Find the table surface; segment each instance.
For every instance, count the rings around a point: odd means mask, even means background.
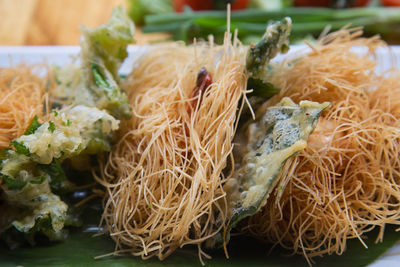
[[[126,7],[127,0],[0,0],[0,16],[1,20],[0,29],[0,45],[78,45],[80,34],[78,26],[82,24],[91,27],[107,22],[112,13],[112,8],[121,5]],[[155,34],[144,34],[138,29],[135,34],[135,39],[137,44],[145,44],[150,43],[154,40],[162,39],[163,35]]]

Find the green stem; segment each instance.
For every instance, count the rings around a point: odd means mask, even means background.
[[[396,24],[400,24],[400,8],[369,7],[367,8],[333,9],[325,8],[288,8],[281,10],[273,11],[269,11],[254,9],[249,9],[231,12],[231,29],[238,29],[241,37],[251,34],[258,34],[262,35],[265,31],[268,21],[273,20],[278,20],[286,16],[292,17],[293,27],[292,34],[298,36],[309,34],[319,34],[326,26],[330,25],[332,30],[336,30],[346,25],[357,26],[364,26],[370,33],[378,33],[377,30],[385,32],[391,32]],[[174,13],[147,16],[146,21],[147,25],[143,28],[143,32],[152,32],[165,31],[175,33],[175,37],[184,36],[192,36],[198,33],[207,31],[218,34],[222,30],[226,29],[226,11],[190,11],[178,14]],[[182,33],[186,30],[191,31],[191,35]]]
[[[329,9],[331,8],[288,8],[280,10],[273,10],[269,11],[257,9],[248,9],[231,12],[231,21],[256,22],[265,22],[269,20],[278,20],[287,16],[291,17],[293,21],[304,22],[311,21],[340,20],[367,17],[380,17],[385,18],[386,16],[400,18],[400,8],[368,7],[370,8]],[[147,25],[157,25],[175,22],[186,21],[192,19],[204,18],[211,19],[222,19],[226,20],[226,11],[196,11],[198,12],[170,13],[146,16],[145,20]]]

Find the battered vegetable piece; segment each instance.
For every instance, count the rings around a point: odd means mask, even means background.
[[[60,164],[63,160],[87,154],[94,154],[111,150],[112,132],[118,129],[118,121],[106,112],[97,109],[84,106],[77,106],[69,110],[59,113],[55,111],[52,120],[41,124],[35,118],[24,135],[11,142],[16,150],[8,149],[1,154],[0,175],[0,190],[5,204],[18,210],[17,214],[9,211],[3,214],[3,218],[0,227],[0,233],[14,226],[19,232],[30,233],[40,231],[47,235],[50,239],[55,240],[63,239],[62,229],[66,219],[68,206],[55,193],[59,194],[70,190],[74,187],[66,178]]]
[[[119,81],[118,70],[128,54],[126,49],[128,44],[133,42],[134,25],[127,15],[122,7],[113,9],[113,16],[107,24],[91,29],[84,26],[81,27],[82,36],[81,45],[81,68],[71,66],[56,69],[56,79],[59,84],[53,93],[56,102],[63,104],[68,103],[81,104],[106,110],[112,115],[117,118],[129,118],[131,114],[131,110],[126,95],[118,85]]]
[[[267,70],[267,66],[270,60],[276,56],[278,52],[282,53],[286,53],[289,49],[289,37],[291,29],[291,20],[288,16],[281,21],[274,22],[269,24],[267,28],[265,33],[260,41],[256,44],[251,44],[248,53],[246,61],[246,66],[247,70],[253,78],[262,79]]]
[[[113,10],[113,15],[108,24],[92,29],[82,27],[83,37],[81,47],[81,68],[71,66],[56,69],[56,80],[58,84],[54,90],[50,90],[53,103],[63,106],[62,111],[53,110],[53,115],[48,121],[41,124],[38,119],[42,117],[35,116],[23,135],[14,139],[7,148],[0,152],[0,236],[12,247],[27,239],[33,243],[35,232],[42,232],[52,240],[61,240],[65,238],[63,227],[68,221],[67,213],[68,207],[59,196],[72,191],[75,187],[66,177],[61,164],[66,159],[70,159],[72,168],[81,167],[87,168],[91,165],[86,163],[91,155],[111,150],[111,145],[113,134],[119,127],[119,122],[116,118],[126,118],[130,116],[130,107],[126,96],[117,83],[119,80],[117,72],[122,62],[127,55],[126,47],[132,40],[134,26],[121,7]]]
[[[265,33],[260,41],[256,44],[251,44],[246,57],[246,68],[249,75],[247,83],[247,89],[253,92],[248,96],[250,96],[253,108],[258,106],[274,95],[279,92],[280,89],[271,84],[265,79],[268,69],[268,65],[271,59],[272,59],[276,56],[278,52],[285,53],[289,50],[289,37],[291,29],[291,19],[287,17],[281,21],[273,22],[268,25]]]
[[[112,132],[118,129],[119,122],[105,111],[80,105],[64,112],[57,113],[51,121],[43,123],[41,126],[37,128],[33,134],[24,135],[11,142],[18,151],[31,156],[34,161],[43,164],[49,164],[55,159],[59,161],[82,154],[93,154],[111,150],[111,137]]]
[[[60,166],[61,172],[56,175],[48,170],[50,169],[35,163],[27,156],[10,149],[3,152],[2,159],[0,166],[0,177],[2,181],[0,189],[3,193],[3,200],[8,207],[12,207],[12,209],[5,209],[5,213],[2,214],[2,223],[0,226],[0,234],[7,230],[12,226],[20,232],[28,234],[41,231],[52,240],[58,240],[63,239],[63,234],[62,230],[67,214],[67,205],[61,200],[59,196],[53,193],[52,189],[56,191],[63,189],[65,190],[70,186]],[[53,167],[60,167],[54,162]]]
[[[307,139],[314,129],[316,125],[321,112],[331,105],[327,102],[320,104],[315,102],[305,101],[301,101],[299,105],[295,104],[290,98],[283,98],[280,103],[267,109],[264,115],[256,122],[250,124],[247,128],[247,141],[246,148],[247,152],[244,156],[240,167],[224,186],[224,190],[227,194],[227,197],[230,213],[228,214],[230,219],[224,238],[225,243],[229,241],[230,230],[241,220],[256,213],[259,209],[265,205],[269,195],[277,182],[277,178],[282,166],[287,159],[303,149],[307,146]]]

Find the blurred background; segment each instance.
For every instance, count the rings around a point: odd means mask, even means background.
[[[232,9],[231,24],[233,28],[237,28],[241,39],[246,44],[261,37],[269,20],[276,20],[286,16],[291,16],[293,21],[292,42],[305,38],[313,40],[328,25],[333,29],[337,29],[346,25],[359,26],[365,27],[367,35],[380,34],[391,44],[400,44],[400,0],[277,0],[166,0],[0,0],[0,45],[78,45],[80,33],[78,27],[82,24],[92,27],[106,22],[110,16],[113,7],[123,5],[128,11],[138,28],[135,38],[137,44],[145,44],[165,40],[183,40],[189,42],[195,37],[206,38],[212,33],[217,41],[221,39],[226,28],[226,3],[231,1]]]
[[[80,34],[78,26],[82,24],[91,27],[106,23],[111,16],[112,8],[120,5],[128,7],[129,1],[123,0],[0,0],[0,45],[78,45]],[[165,38],[165,34],[146,34],[144,37],[139,30],[135,36],[137,43],[145,44],[156,40]]]

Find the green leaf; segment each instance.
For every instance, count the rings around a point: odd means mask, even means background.
[[[40,127],[41,125],[38,121],[38,117],[39,116],[35,115],[30,124],[26,130],[24,134],[24,135],[28,135],[33,134],[36,130],[36,129]]]
[[[95,82],[97,86],[101,86],[109,89],[109,85],[110,86],[105,79],[104,79],[99,71],[98,67],[94,64],[92,64],[91,67],[94,77]]]
[[[131,113],[129,102],[125,93],[118,85],[119,80],[118,71],[123,61],[127,56],[127,45],[133,42],[134,25],[127,15],[124,9],[120,7],[113,10],[113,14],[108,23],[91,29],[86,27],[81,27],[82,36],[81,51],[82,69],[92,69],[92,75],[83,74],[82,80],[88,88],[82,87],[86,90],[89,89],[95,98],[95,103],[96,107],[108,110],[115,118],[129,118]]]
[[[270,98],[274,95],[280,92],[280,88],[275,87],[272,83],[266,82],[256,78],[251,78],[251,76],[248,80],[247,85],[247,89],[253,89],[253,92],[249,96],[253,95],[261,97],[264,101],[265,101]]]
[[[108,23],[91,29],[84,27],[81,28],[83,37],[81,45],[82,51],[82,67],[89,68],[94,65],[96,67],[93,72],[95,83],[98,88],[91,88],[95,94],[99,95],[104,94],[115,102],[120,102],[120,108],[126,108],[122,105],[128,103],[126,96],[117,84],[119,78],[118,74],[118,70],[127,55],[127,45],[133,42],[134,25],[127,15],[124,9],[120,7],[113,10],[113,14]],[[89,80],[87,84],[92,84]],[[128,112],[122,110],[118,112]]]
[[[179,267],[190,266],[201,266],[198,257],[196,248],[187,246],[177,252],[162,262],[156,259],[144,260],[138,257],[106,257],[96,260],[95,257],[111,253],[114,249],[114,242],[106,236],[94,236],[100,216],[94,207],[86,212],[84,227],[71,232],[71,237],[64,242],[44,246],[28,247],[15,250],[10,250],[0,245],[1,254],[0,263],[1,267],[29,266],[60,266],[67,267],[71,266],[122,267],[137,267],[141,266],[156,267],[175,266]],[[221,250],[207,251],[213,258],[206,261],[206,266],[217,267],[240,267],[245,266],[254,267],[259,266],[272,267],[285,266],[308,267],[305,259],[300,255],[288,257],[289,251],[277,247],[270,252],[271,246],[246,237],[233,238],[228,248],[230,258],[226,260],[225,253]],[[375,239],[379,232],[378,228],[364,237],[369,249],[365,249],[357,239],[348,241],[347,250],[341,255],[326,256],[322,258],[316,258],[316,266],[332,267],[341,266],[365,266],[371,263],[400,240],[400,233],[395,232],[395,227],[385,227],[384,242],[375,244]]]
[[[231,229],[235,227],[237,223],[243,219],[256,213],[259,209],[265,205],[271,192],[278,181],[277,179],[283,165],[286,160],[302,150],[307,146],[307,139],[314,129],[323,110],[331,105],[327,102],[321,104],[309,101],[301,101],[298,106],[289,98],[284,98],[276,105],[268,108],[263,116],[245,127],[244,131],[248,132],[247,139],[238,157],[242,157],[240,166],[229,180],[224,184],[224,190],[227,194],[228,210],[230,219],[227,228],[223,233],[224,244],[229,242],[230,234]],[[217,235],[217,242],[219,238]]]
[[[73,186],[73,184],[68,180],[64,171],[62,167],[59,163],[53,161],[53,162],[47,165],[45,164],[38,164],[39,168],[47,174],[48,174],[50,178],[50,182],[49,183],[52,190],[54,192],[58,194],[63,194],[72,190]]]

